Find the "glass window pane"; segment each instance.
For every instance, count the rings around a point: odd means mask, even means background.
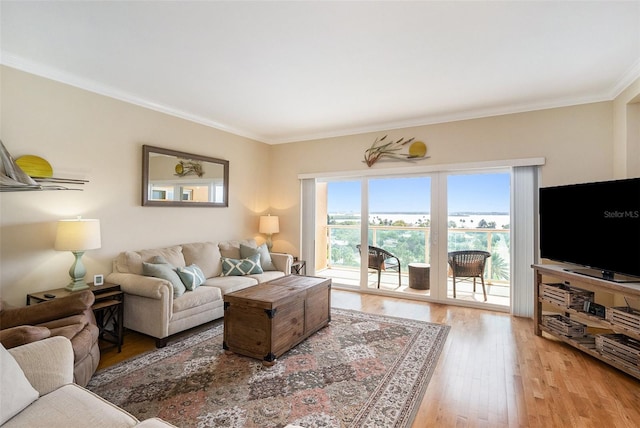
[[[447,248],[448,252],[467,250],[478,250],[490,252],[491,256],[486,260],[483,275],[487,297],[487,302],[509,306],[510,224],[510,173],[489,173],[487,174],[467,174],[449,175],[447,179],[448,221],[448,239]],[[476,277],[475,291],[472,277],[461,276],[456,282],[456,298],[485,302],[480,276]],[[448,297],[453,298],[453,271],[449,264],[449,278]]]
[[[369,245],[379,248],[399,259],[401,275],[398,276],[397,271],[393,265],[398,262],[394,259],[387,259],[380,275],[380,288],[388,288],[400,291],[406,289],[409,284],[408,277],[408,263],[430,263],[430,219],[431,179],[427,177],[406,177],[404,178],[382,178],[369,180]],[[378,271],[370,265],[370,273],[368,283],[369,288],[378,288]]]

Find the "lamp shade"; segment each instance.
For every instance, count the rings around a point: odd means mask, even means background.
[[[82,251],[101,248],[100,222],[96,219],[71,219],[69,220],[62,220],[58,221],[56,239],[54,249],[62,251]]]
[[[273,216],[269,215],[260,217],[259,230],[260,233],[268,234],[279,233],[279,220],[278,216]]]

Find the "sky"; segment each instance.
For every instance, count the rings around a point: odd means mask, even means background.
[[[510,205],[509,198],[510,176],[506,173],[498,174],[476,174],[448,175],[448,190],[449,212],[503,212],[508,213]],[[370,179],[369,184],[369,192],[370,213],[385,212],[410,212],[425,213],[430,212],[430,177],[413,177],[411,178],[390,178]],[[360,212],[360,181],[335,181],[328,183],[328,209],[329,213],[342,212]]]

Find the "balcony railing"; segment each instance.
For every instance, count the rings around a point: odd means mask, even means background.
[[[509,283],[509,255],[510,237],[509,230],[503,229],[468,228],[453,228],[448,230],[448,251],[465,250],[484,250],[490,252],[492,256],[488,259],[485,269],[485,279],[490,283]],[[430,259],[430,248],[429,243],[431,231],[429,227],[401,226],[379,226],[369,225],[369,242],[373,245],[384,249],[392,253],[400,259],[403,272],[407,272],[407,264],[415,262],[427,263]],[[360,255],[356,247],[360,242],[360,225],[326,225],[326,232],[327,242],[326,264],[325,268],[353,268],[357,269],[360,265]]]

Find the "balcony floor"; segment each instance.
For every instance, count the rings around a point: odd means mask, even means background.
[[[403,294],[408,294],[420,296],[430,296],[430,290],[413,289],[408,287],[409,282],[407,274],[401,274],[401,286],[398,288],[398,277],[397,272],[382,272],[380,287],[381,290],[397,292]],[[333,267],[316,271],[316,275],[333,279],[333,283],[354,287],[359,287],[359,271],[355,269]],[[510,288],[509,284],[488,284],[485,282],[487,293],[487,303],[491,304],[509,307],[510,303],[510,298],[509,296]],[[483,298],[482,287],[479,281],[476,286],[476,293],[473,292],[473,283],[468,281],[464,281],[456,283],[456,300],[460,300],[481,303],[485,303]],[[368,277],[368,288],[377,289],[377,272],[370,269]],[[452,277],[448,278],[447,296],[453,299],[453,286]]]

